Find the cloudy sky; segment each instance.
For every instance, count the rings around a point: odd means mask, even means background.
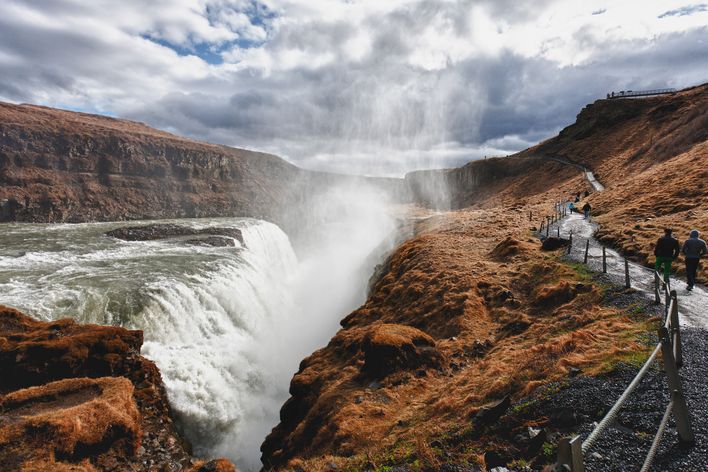
[[[683,87],[708,81],[708,4],[679,1],[495,0],[1,0],[0,5],[0,100],[32,103],[130,118],[176,133],[208,141],[276,153],[303,167],[338,171],[396,175],[414,168],[457,165],[484,155],[500,155],[522,149],[552,135],[572,121],[583,106],[613,90]]]

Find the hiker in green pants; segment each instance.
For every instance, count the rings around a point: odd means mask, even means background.
[[[664,231],[664,236],[658,239],[655,247],[654,254],[656,257],[655,270],[660,273],[663,265],[664,280],[668,281],[670,276],[671,264],[675,258],[680,254],[680,246],[678,240],[672,237],[672,229],[666,228]]]

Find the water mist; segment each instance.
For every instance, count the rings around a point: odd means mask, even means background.
[[[288,397],[289,383],[301,360],[318,348],[325,345],[339,327],[339,321],[365,301],[368,280],[376,265],[394,245],[395,223],[388,211],[387,193],[356,179],[343,179],[341,183],[325,186],[307,198],[306,205],[288,210],[300,226],[295,237],[297,257],[287,236],[275,225],[263,221],[243,229],[245,247],[241,266],[224,265],[193,283],[164,283],[143,313],[142,321],[135,326],[146,330],[145,354],[155,360],[160,368],[179,421],[198,455],[230,457],[244,471],[261,469],[259,445],[278,421],[279,409]]]

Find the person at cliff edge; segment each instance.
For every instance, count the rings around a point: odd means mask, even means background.
[[[691,291],[695,284],[697,271],[701,257],[708,253],[708,248],[705,241],[699,238],[699,231],[694,229],[690,233],[690,237],[684,243],[681,250],[685,257],[685,261],[687,282],[687,290]]]
[[[589,203],[585,203],[582,209],[584,213],[584,219],[588,219],[590,213],[591,207]]]
[[[657,240],[654,251],[654,255],[656,256],[655,269],[656,271],[660,272],[663,266],[664,280],[668,282],[670,275],[671,265],[673,261],[680,253],[680,248],[678,240],[672,237],[672,229],[666,228],[662,237]]]

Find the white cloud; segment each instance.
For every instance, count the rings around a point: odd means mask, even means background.
[[[708,70],[708,13],[704,9],[668,1],[619,2],[568,0],[521,2],[509,0],[346,0],[158,0],[154,1],[6,0],[0,6],[0,99],[74,107],[126,116],[197,138],[279,153],[302,165],[328,169],[397,173],[416,167],[458,164],[460,160],[519,149],[551,134],[572,120],[580,107],[612,89],[689,85],[705,80]]]

